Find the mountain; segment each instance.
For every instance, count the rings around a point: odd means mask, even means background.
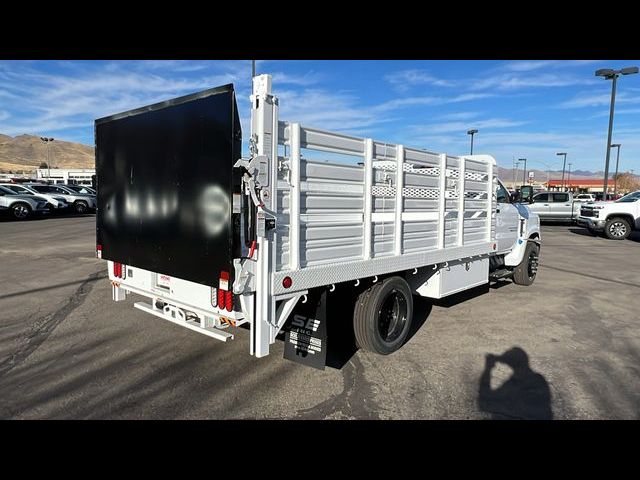
[[[583,170],[578,170],[576,171],[571,171],[570,176],[572,179],[599,178],[603,178],[604,172],[594,172]],[[513,169],[498,166],[498,175],[500,179],[510,185],[512,182],[514,173]],[[533,169],[527,168],[528,172],[534,171],[534,179],[537,181],[547,181],[547,171],[535,168]],[[551,170],[549,173],[549,179],[553,180],[562,178],[562,170]],[[522,183],[523,175],[523,170],[521,165],[516,172],[517,177],[515,182],[518,184]],[[565,180],[569,177],[568,169],[565,173]]]
[[[28,135],[19,135],[15,137],[0,134],[0,172],[33,172],[43,162],[47,162],[46,144],[42,142],[38,136]],[[95,163],[94,154],[94,148],[90,146],[56,139],[49,146],[50,151],[51,167],[64,168],[94,168]]]

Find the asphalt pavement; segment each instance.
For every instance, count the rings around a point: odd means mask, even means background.
[[[521,287],[506,281],[437,302],[416,300],[416,331],[404,348],[387,357],[357,351],[340,369],[315,370],[282,359],[283,343],[274,345],[269,356],[260,360],[248,355],[248,331],[238,329],[235,340],[224,344],[134,309],[135,294],[123,302],[113,303],[105,262],[95,258],[95,219],[94,215],[45,218],[26,222],[0,221],[0,418],[29,419],[217,419],[230,418],[347,419],[484,419],[492,418],[637,419],[640,412],[640,233],[623,242],[593,236],[576,226],[544,226],[540,271],[533,287]],[[343,312],[344,322],[350,322],[350,311]]]

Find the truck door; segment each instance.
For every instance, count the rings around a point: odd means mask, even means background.
[[[538,214],[541,220],[550,219],[550,212],[549,193],[542,193],[536,194],[533,198],[533,203],[529,205],[530,210]]]
[[[573,206],[568,193],[549,193],[549,218],[555,220],[572,219],[572,214]]]
[[[501,252],[510,250],[517,240],[518,235],[519,215],[516,207],[511,203],[509,193],[498,179],[496,191],[497,206],[496,215],[496,235],[497,251]]]

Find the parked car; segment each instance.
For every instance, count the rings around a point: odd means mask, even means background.
[[[595,194],[596,200],[597,201],[604,201],[604,193],[600,192]],[[615,198],[613,194],[609,193],[607,195],[606,201],[611,201],[615,200]]]
[[[624,196],[616,201],[610,202],[597,202],[590,204],[583,205],[577,220],[578,224],[586,227],[591,233],[604,232],[605,236],[610,239],[622,240],[628,238],[632,231],[640,229],[640,190]]]
[[[27,186],[40,193],[51,194],[64,198],[67,203],[69,203],[76,213],[85,213],[92,210],[95,211],[97,206],[96,195],[81,194],[69,189],[62,185],[50,185],[38,183],[28,183]]]
[[[46,199],[42,197],[33,195],[20,195],[7,188],[0,186],[0,211],[8,213],[16,220],[25,220],[35,214],[45,214],[49,213]]]
[[[30,187],[24,185],[11,183],[4,183],[0,185],[20,195],[34,195],[39,196],[47,200],[48,204],[47,207],[50,212],[61,211],[66,209],[70,206],[63,197],[52,194],[40,193]]]
[[[574,197],[574,201],[583,203],[596,201],[596,195],[594,194],[579,194]]]
[[[98,193],[92,188],[84,185],[68,184],[64,184],[63,186],[74,191],[74,192],[82,194],[95,195]]]
[[[572,193],[568,192],[544,192],[533,195],[532,202],[529,206],[530,210],[537,213],[542,221],[565,222],[570,222],[575,220],[578,216],[581,203],[574,201]]]

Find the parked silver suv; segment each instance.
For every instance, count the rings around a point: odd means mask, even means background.
[[[38,192],[27,186],[15,183],[2,183],[0,185],[20,195],[35,195],[44,198],[48,203],[47,207],[49,208],[50,212],[61,211],[69,207],[68,203],[62,197],[52,194],[47,194]]]
[[[68,203],[72,206],[76,213],[85,213],[89,211],[95,211],[97,204],[96,197],[95,195],[83,194],[78,193],[62,185],[52,185],[37,183],[27,183],[26,185],[39,193],[50,194],[62,197]]]
[[[49,213],[47,205],[47,200],[42,197],[31,195],[20,195],[4,187],[0,186],[0,211],[9,213],[11,217],[17,220],[24,220],[30,217],[34,214],[44,214]]]

